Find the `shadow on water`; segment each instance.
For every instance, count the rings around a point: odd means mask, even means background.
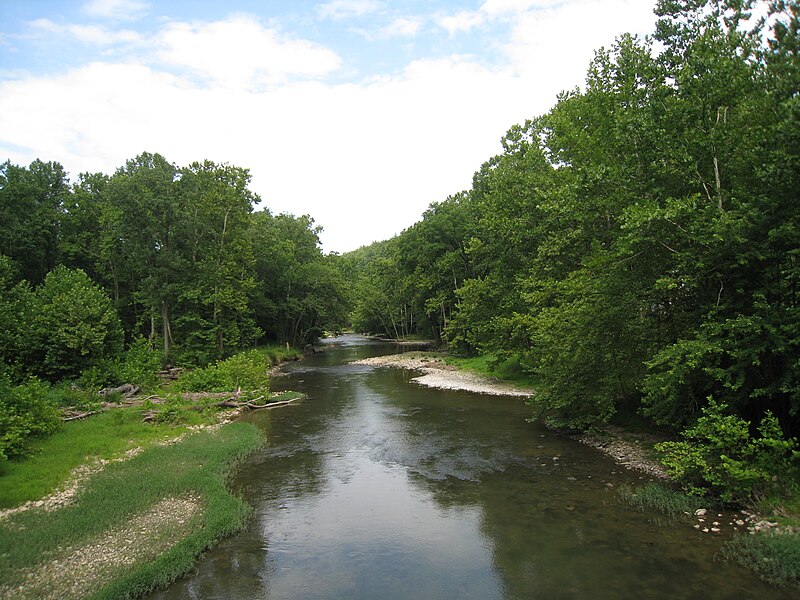
[[[255,507],[249,528],[208,553],[192,573],[151,598],[381,598],[479,599],[566,598],[788,598],[792,595],[763,585],[751,574],[715,558],[723,539],[696,533],[688,523],[665,525],[648,515],[627,510],[616,497],[619,484],[641,482],[638,474],[622,470],[608,458],[587,447],[559,437],[525,420],[529,412],[519,399],[426,389],[409,382],[413,374],[401,370],[348,365],[354,359],[399,351],[397,346],[376,343],[348,335],[328,350],[291,366],[274,387],[305,391],[307,399],[290,408],[252,413],[246,418],[267,432],[268,446],[241,469],[232,485]]]

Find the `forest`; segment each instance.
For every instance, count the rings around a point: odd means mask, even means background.
[[[684,440],[668,448],[674,475],[692,475],[719,490],[798,473],[794,437],[800,432],[800,7],[796,2],[660,0],[655,34],[645,39],[624,35],[610,48],[597,51],[582,86],[562,93],[551,111],[511,128],[502,140],[502,153],[487,160],[475,174],[471,188],[430,206],[422,220],[395,237],[344,256],[358,275],[354,327],[393,336],[433,336],[461,355],[489,354],[499,363],[510,364],[539,381],[532,403],[535,416],[558,428],[585,430],[625,413],[644,417],[651,426],[684,433]]]
[[[204,161],[180,168],[157,154],[144,153],[128,161],[111,175],[84,173],[72,184],[59,163],[36,160],[27,167],[4,163],[0,168],[0,332],[0,457],[25,453],[27,437],[51,431],[58,425],[52,404],[69,404],[77,390],[93,393],[106,386],[137,382],[136,377],[165,366],[203,366],[266,342],[303,348],[327,331],[340,329],[348,320],[349,292],[336,254],[325,255],[320,248],[319,229],[309,216],[273,215],[266,209],[254,210],[260,199],[249,190],[250,176],[246,169]]]

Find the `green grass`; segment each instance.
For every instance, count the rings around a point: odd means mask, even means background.
[[[487,377],[527,387],[535,387],[539,384],[537,378],[523,370],[518,357],[513,357],[503,360],[499,360],[493,355],[487,354],[474,357],[464,357],[446,356],[443,362],[463,370],[472,372]]]
[[[272,365],[276,365],[284,362],[298,360],[304,356],[300,350],[291,347],[287,349],[286,346],[278,345],[269,345],[260,347],[256,350],[268,357]]]
[[[132,408],[119,408],[81,420],[68,422],[56,433],[35,443],[33,455],[29,458],[0,462],[0,508],[10,508],[31,500],[36,500],[46,496],[67,480],[73,469],[93,458],[109,459],[122,455],[125,451],[138,446],[146,447],[167,437],[174,437],[185,431],[185,427],[176,427],[165,424],[159,425],[142,423],[140,410]]]
[[[736,535],[725,547],[723,553],[726,558],[737,562],[742,566],[755,570],[762,579],[774,585],[796,588],[800,589],[800,534],[796,533],[770,531],[752,535],[744,534]]]
[[[184,536],[150,562],[117,567],[102,580],[102,587],[92,592],[96,598],[133,598],[159,586],[166,585],[190,569],[199,554],[225,537],[239,530],[246,522],[248,507],[227,491],[226,482],[233,467],[262,443],[262,434],[251,424],[233,423],[212,431],[193,433],[176,444],[153,446],[130,460],[111,464],[90,479],[73,504],[54,512],[28,511],[14,515],[0,522],[0,583],[12,586],[21,582],[24,572],[62,555],[63,549],[91,543],[99,534],[121,526],[137,514],[147,510],[160,500],[191,494],[200,498],[203,506],[202,515],[188,522]],[[48,590],[51,597],[65,597],[70,595],[63,590]]]
[[[692,515],[698,508],[705,508],[711,510],[717,510],[722,507],[721,501],[689,495],[674,490],[667,485],[655,482],[651,482],[637,487],[622,485],[618,490],[619,497],[631,507],[642,512],[660,513],[673,518],[678,518],[687,514]]]

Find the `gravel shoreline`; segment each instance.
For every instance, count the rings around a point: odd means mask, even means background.
[[[422,375],[412,379],[416,384],[439,389],[458,390],[493,395],[500,395],[524,397],[529,397],[533,394],[533,390],[527,390],[511,384],[494,381],[476,374],[465,372],[444,363],[435,357],[413,353],[407,353],[366,358],[350,364],[399,368],[422,371]]]

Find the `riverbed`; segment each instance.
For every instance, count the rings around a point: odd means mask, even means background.
[[[508,599],[733,598],[786,599],[792,594],[764,585],[748,571],[715,558],[732,531],[730,514],[713,515],[721,524],[722,533],[714,536],[693,530],[694,518],[672,523],[660,516],[630,511],[618,498],[619,485],[645,483],[649,476],[627,470],[593,448],[558,436],[527,420],[530,411],[522,398],[423,387],[412,382],[418,371],[382,368],[352,361],[402,351],[396,345],[374,342],[355,335],[330,340],[328,350],[289,367],[285,376],[274,379],[273,388],[301,390],[307,397],[297,404],[273,411],[256,411],[244,418],[266,431],[269,444],[242,467],[232,485],[254,508],[249,528],[207,553],[193,573],[150,598],[281,599]]]

